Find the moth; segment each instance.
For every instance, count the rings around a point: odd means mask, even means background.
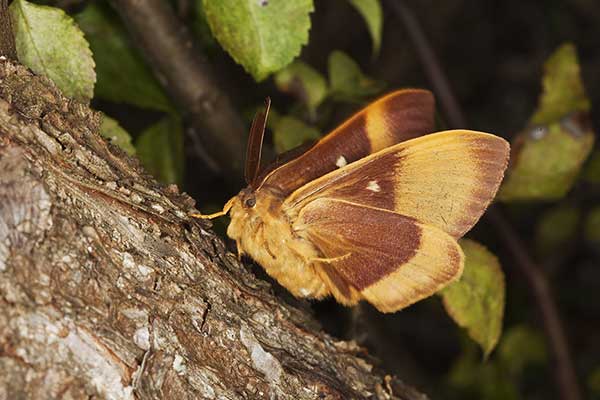
[[[250,256],[296,297],[320,299],[330,296],[348,307],[364,299],[382,312],[394,312],[433,294],[459,277],[463,271],[464,254],[456,241],[474,226],[496,194],[508,163],[509,145],[504,139],[490,134],[466,130],[453,130],[434,133],[434,97],[428,90],[406,89],[387,94],[360,111],[304,152],[293,152],[266,168],[261,168],[261,150],[270,101],[266,105],[266,109],[255,117],[250,132],[246,156],[245,177],[248,186],[227,202],[222,211],[211,215],[194,215],[204,218],[213,218],[229,213],[231,219],[227,235],[237,242],[238,252]]]

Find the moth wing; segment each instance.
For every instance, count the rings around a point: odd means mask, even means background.
[[[394,312],[433,294],[462,274],[464,256],[456,240],[442,230],[419,222],[412,218],[393,212],[333,199],[319,198],[309,203],[303,208],[294,224],[294,232],[315,244],[326,258],[316,268],[329,268],[338,279],[326,281],[337,300],[344,304],[355,304],[360,297],[364,298],[382,312]]]
[[[484,133],[464,130],[455,130],[436,133],[403,142],[366,157],[306,184],[287,197],[282,207],[292,220],[304,206],[318,198],[329,198],[342,200],[361,205],[393,211],[415,219],[421,223],[441,229],[455,238],[461,237],[476,223],[496,194],[508,162],[509,144],[500,137]]]
[[[404,89],[389,94],[375,101],[354,115],[348,120],[325,136],[300,156],[274,169],[269,168],[261,184],[277,188],[282,194],[287,195],[308,182],[342,166],[350,163],[402,141],[433,132],[434,128],[434,111],[435,107],[433,95],[429,91],[420,89]]]

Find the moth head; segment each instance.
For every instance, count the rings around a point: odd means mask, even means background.
[[[268,212],[273,202],[277,200],[268,189],[256,189],[256,190],[249,186],[243,190],[225,206],[230,208],[229,214],[232,219],[252,219],[250,220],[260,219]]]
[[[260,227],[264,223],[272,218],[274,206],[281,200],[276,196],[267,188],[261,188],[254,190],[251,186],[244,189],[228,203],[229,209],[230,223],[227,230],[227,235],[233,239],[237,240],[242,236],[244,232],[256,232]]]
[[[248,187],[244,189],[235,197],[228,204],[231,210],[230,214],[231,222],[228,234],[238,226],[243,226],[249,221],[256,221],[258,216],[262,210],[260,198],[261,191],[258,187],[261,173],[261,159],[262,147],[268,114],[270,107],[270,98],[265,99],[265,107],[264,111],[258,112],[253,120],[249,135],[246,153],[246,159],[244,175]],[[224,208],[223,212],[227,212]]]
[[[257,200],[255,191],[251,187],[247,187],[239,192],[236,196],[229,201],[228,204],[230,203],[230,210],[228,210],[231,220],[232,225],[233,224],[246,220],[254,213],[257,206]]]
[[[242,190],[238,195],[239,196],[241,205],[244,209],[248,210],[256,207],[256,203],[257,201],[256,196],[256,192],[249,187],[247,188]]]

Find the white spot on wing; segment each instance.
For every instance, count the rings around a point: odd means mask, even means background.
[[[340,155],[337,159],[335,165],[339,168],[341,168],[347,165],[347,161],[343,155]]]
[[[366,188],[366,189],[371,191],[374,192],[380,192],[381,190],[380,186],[378,185],[377,181],[373,180],[371,182],[370,180]]]

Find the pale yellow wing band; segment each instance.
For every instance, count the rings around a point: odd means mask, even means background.
[[[462,250],[456,241],[447,234],[436,228],[420,224],[421,232],[420,246],[413,258],[398,267],[395,271],[361,291],[361,295],[381,312],[394,312],[432,295],[462,275],[464,256]]]

